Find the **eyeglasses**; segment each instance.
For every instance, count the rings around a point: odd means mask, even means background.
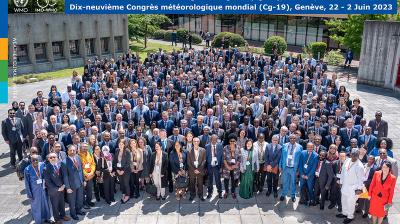
[[[236,141],[235,140],[231,140],[230,143],[235,143]]]
[[[55,159],[57,157],[51,156],[53,157],[49,157],[49,159]]]
[[[381,155],[386,155],[386,153],[378,153]]]

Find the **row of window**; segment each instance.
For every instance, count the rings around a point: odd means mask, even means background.
[[[64,49],[64,44],[68,44],[69,53],[72,58],[81,56],[80,47],[81,40],[70,40],[69,43],[62,41],[53,42],[51,47],[53,54],[54,60],[59,60],[65,58]],[[46,43],[34,43],[34,50],[37,62],[43,62],[48,61],[47,50]],[[28,63],[30,62],[29,57],[28,50],[28,45],[24,44],[25,45],[17,45],[17,62],[21,64]],[[91,38],[89,39],[85,39],[85,55],[90,56],[95,55],[95,38]],[[110,54],[110,37],[105,37],[100,39],[101,49],[101,54]],[[123,52],[123,36],[118,36],[114,38],[114,42],[115,52]]]

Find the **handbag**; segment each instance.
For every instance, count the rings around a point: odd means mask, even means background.
[[[153,196],[156,196],[157,192],[157,188],[154,184],[154,182],[152,178],[150,178],[150,182],[145,186],[145,191],[149,194]]]
[[[175,183],[176,188],[187,188],[188,184],[187,177],[185,176],[178,176],[177,178],[176,176]]]

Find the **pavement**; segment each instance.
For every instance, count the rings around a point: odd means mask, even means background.
[[[162,224],[186,223],[190,224],[201,223],[214,224],[227,223],[234,224],[239,223],[244,224],[248,223],[255,224],[261,223],[276,224],[285,224],[304,223],[321,224],[340,223],[343,221],[335,217],[337,213],[336,209],[320,211],[318,206],[314,207],[307,207],[293,203],[289,200],[280,203],[271,196],[267,198],[264,194],[246,200],[239,198],[235,200],[230,198],[219,200],[215,196],[204,202],[197,200],[190,202],[188,200],[176,201],[174,194],[169,194],[167,201],[157,201],[143,192],[139,199],[131,200],[126,204],[114,203],[110,206],[101,201],[96,204],[79,223],[138,223],[151,224],[155,223]],[[354,72],[347,76],[347,72],[335,67],[330,67],[331,72],[338,72],[341,83],[346,86],[352,98],[359,97],[364,108],[366,118],[371,119],[379,107],[383,113],[383,118],[389,122],[389,135],[394,141],[394,151],[396,159],[400,158],[398,148],[400,144],[400,122],[398,118],[400,114],[400,99],[390,91],[383,89],[362,85],[357,85]],[[25,194],[24,183],[19,181],[15,173],[9,166],[9,148],[0,137],[0,223],[15,224],[32,223],[30,212],[30,203]],[[9,103],[15,100],[19,101],[24,100],[28,104],[35,95],[37,90],[43,90],[46,94],[52,84],[56,85],[61,91],[65,90],[70,78],[51,80],[9,87]],[[399,223],[400,217],[400,181],[397,181],[397,186],[393,200],[394,204],[390,211],[387,223],[394,224]],[[9,105],[0,105],[0,120],[5,119]],[[353,223],[366,224],[370,221],[361,217],[358,213]],[[114,198],[119,199],[121,194],[117,194]],[[64,222],[68,224],[77,222]]]

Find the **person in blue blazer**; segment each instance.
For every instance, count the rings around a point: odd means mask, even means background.
[[[162,119],[157,122],[157,128],[160,129],[165,129],[167,132],[167,136],[168,136],[172,135],[173,131],[174,124],[173,121],[168,119],[168,112],[164,111],[162,114]]]
[[[297,174],[300,157],[300,155],[303,149],[301,145],[296,142],[297,137],[294,133],[289,136],[289,143],[284,144],[281,150],[281,155],[279,165],[281,171],[283,188],[281,195],[280,200],[283,201],[290,191],[290,195],[293,202],[297,199],[295,198],[296,190],[296,174]]]
[[[194,137],[196,137],[200,136],[205,125],[203,123],[203,116],[199,115],[197,118],[197,123],[192,125],[191,124],[191,129],[193,133]]]
[[[76,153],[77,149],[76,149],[75,145],[70,145],[67,152],[68,156],[66,160],[66,170],[67,175],[64,176],[64,180],[65,188],[67,191],[67,195],[70,213],[71,217],[75,220],[79,220],[78,215],[86,215],[82,210],[83,206],[83,197],[84,199],[83,190],[84,181],[83,174],[82,163],[79,157]]]
[[[377,139],[374,135],[370,134],[372,133],[372,129],[371,127],[367,127],[365,130],[365,134],[364,135],[360,135],[358,139],[358,145],[360,148],[363,144],[365,149],[366,147],[367,151],[367,155],[368,154],[372,151],[376,144],[377,140]]]
[[[318,155],[314,150],[314,144],[310,142],[306,144],[307,150],[301,152],[299,164],[300,180],[300,193],[301,196],[299,204],[307,204],[309,200],[309,205],[311,206],[315,206],[314,183],[315,177],[315,173],[318,163],[318,159],[319,159]],[[307,189],[308,200],[306,200],[306,195],[304,195],[303,188]]]
[[[208,192],[207,199],[211,198],[213,191],[213,184],[215,178],[215,180],[219,198],[222,199],[222,190],[221,175],[221,171],[220,173],[223,163],[223,146],[222,144],[218,142],[218,137],[215,133],[211,137],[211,142],[205,146],[206,154],[206,160],[208,175]]]
[[[350,140],[354,138],[358,140],[359,134],[358,130],[354,128],[354,121],[350,118],[346,120],[346,126],[347,127],[340,129],[339,135],[341,136],[342,140],[342,144],[345,148],[346,147],[350,146]]]
[[[264,166],[267,172],[267,187],[268,189],[266,195],[269,196],[273,189],[274,197],[276,198],[278,197],[277,188],[278,187],[279,175],[278,167],[280,162],[282,147],[279,143],[279,139],[277,135],[272,136],[272,143],[267,145],[265,154],[264,155],[265,159],[264,160],[265,162]]]

